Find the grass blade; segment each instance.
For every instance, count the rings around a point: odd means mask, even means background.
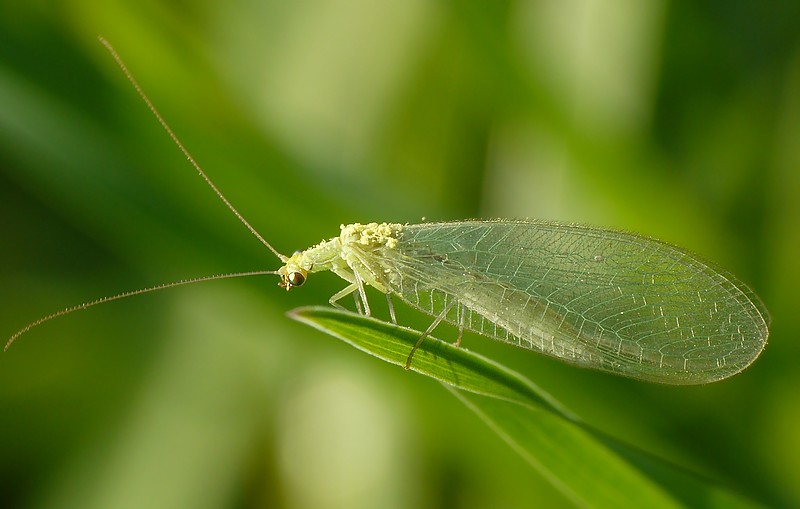
[[[425,341],[415,355],[411,370],[441,382],[536,470],[579,506],[631,508],[648,507],[759,507],[748,500],[714,483],[601,433],[582,422],[552,397],[523,376],[479,355],[432,338]],[[337,309],[316,306],[296,309],[289,313],[292,318],[333,336],[358,349],[392,364],[402,367],[411,348],[422,333],[415,330]]]

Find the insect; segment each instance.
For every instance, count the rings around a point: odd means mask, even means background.
[[[534,220],[478,220],[419,224],[375,223],[342,225],[339,235],[289,257],[278,252],[242,216],[209,179],[162,118],[108,42],[100,38],[136,90],[188,160],[242,223],[284,264],[277,270],[210,276],[129,292],[81,305],[45,317],[27,326],[10,339],[6,348],[23,333],[45,321],[107,301],[179,285],[214,279],[275,273],[286,291],[304,285],[312,273],[330,270],[349,284],[329,299],[336,307],[341,298],[353,294],[360,312],[371,314],[365,290],[368,285],[387,295],[391,320],[396,321],[391,295],[435,318],[409,354],[406,369],[411,365],[413,354],[430,332],[442,321],[457,326],[460,335],[465,330],[564,360],[569,363],[646,381],[678,385],[709,383],[734,375],[750,365],[764,348],[768,337],[769,315],[759,297],[735,277],[679,247],[636,234],[594,227]]]

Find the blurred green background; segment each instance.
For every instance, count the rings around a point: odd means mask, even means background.
[[[600,430],[714,479],[770,506],[800,506],[800,374],[798,358],[800,263],[800,2],[639,2],[634,0],[539,2],[313,0],[196,2],[66,0],[0,3],[0,270],[2,330],[8,335],[43,314],[105,295],[193,276],[279,266],[207,189],[154,120],[96,38],[100,33],[112,42],[173,128],[231,201],[281,252],[290,253],[337,234],[340,223],[533,216],[634,230],[687,247],[727,268],[756,289],[773,314],[769,347],[751,369],[729,380],[702,387],[663,387],[582,370],[473,335],[464,344],[522,372]],[[23,337],[0,361],[0,506],[38,508],[285,507],[289,508],[570,507],[570,503],[437,383],[376,360],[283,316],[295,306],[324,303],[344,283],[324,273],[289,295],[276,287],[277,278],[253,278],[189,286],[113,303],[48,323]],[[423,329],[431,319],[398,305],[400,322]],[[373,292],[373,307],[386,316],[381,295]]]

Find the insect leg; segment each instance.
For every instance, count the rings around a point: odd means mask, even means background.
[[[355,292],[358,287],[354,282],[343,289],[336,293],[329,299],[329,303],[336,308],[341,309],[345,309],[342,305],[337,302],[344,297]]]
[[[454,344],[457,348],[460,346],[463,334],[465,327],[466,311],[466,307],[460,304],[459,303],[458,312],[459,317],[458,334],[456,340]]]
[[[354,272],[355,280],[355,284],[357,285],[358,293],[360,297],[364,307],[364,315],[371,316],[371,311],[367,300],[366,293],[364,287],[363,281],[357,272]]]
[[[357,292],[353,292],[352,294],[354,299],[355,306],[358,314],[363,315],[363,309]]]
[[[387,303],[390,316],[392,323],[397,324],[397,322],[395,312],[391,298],[391,297],[390,293],[386,293]]]
[[[404,367],[406,370],[410,369],[413,357],[416,351],[422,344],[424,340],[445,317],[450,310],[458,302],[455,300],[446,305],[442,312],[437,316],[433,322],[423,333],[412,348],[411,352],[409,354]]]

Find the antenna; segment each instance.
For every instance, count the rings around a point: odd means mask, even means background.
[[[149,99],[113,47],[104,37],[98,36],[99,40],[110,53],[128,80],[164,129],[198,173],[211,188],[214,192],[252,234],[284,263],[289,259],[279,252],[259,234],[251,224],[244,218],[207,175],[178,138]],[[4,352],[21,336],[41,324],[76,311],[82,310],[112,301],[165,289],[202,282],[241,277],[281,274],[277,271],[258,270],[256,271],[242,272],[198,277],[154,286],[138,290],[128,291],[112,296],[98,299],[75,306],[50,314],[30,323],[10,337],[4,348]]]
[[[76,311],[83,310],[101,304],[125,298],[174,287],[202,282],[224,279],[263,275],[274,275],[279,273],[276,271],[255,271],[214,275],[198,277],[159,285],[138,290],[128,291],[112,296],[98,299],[67,308],[43,317],[27,325],[12,335],[5,345],[4,352],[13,344],[15,340],[32,329],[42,324],[51,320],[71,313]]]
[[[131,73],[119,55],[110,43],[103,36],[98,36],[99,41],[103,44],[110,53],[128,80],[164,129],[194,168],[215,193],[254,236],[283,262],[286,262],[289,258],[279,252],[269,243],[258,232],[240,213],[217,187],[204,171],[185,147],[155,107]]]

